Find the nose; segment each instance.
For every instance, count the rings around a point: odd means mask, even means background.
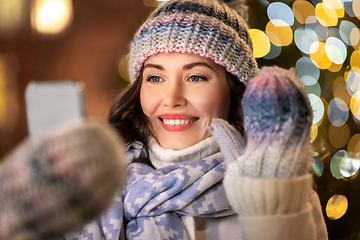
[[[185,95],[185,91],[184,87],[181,82],[182,81],[169,81],[169,82],[165,90],[164,95],[163,102],[164,106],[170,107],[172,108],[180,106],[185,106],[187,102]]]

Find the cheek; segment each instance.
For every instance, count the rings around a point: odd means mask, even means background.
[[[198,110],[202,112],[203,115],[213,118],[221,118],[227,120],[229,115],[231,101],[230,92],[229,88],[226,85],[224,88],[220,88],[204,93],[202,97],[199,97],[199,93],[197,94],[198,98],[194,98],[194,104],[198,106]]]
[[[151,116],[151,115],[155,110],[154,96],[152,96],[151,91],[147,91],[147,89],[146,88],[142,88],[140,91],[140,103],[143,111],[146,116]]]

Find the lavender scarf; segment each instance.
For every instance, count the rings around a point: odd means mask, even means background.
[[[95,221],[87,225],[79,231],[68,235],[65,239],[84,239],[88,240],[93,239],[97,240],[104,239],[108,240],[129,239],[133,240],[144,239],[170,239],[174,240],[179,239],[190,239],[181,219],[182,216],[190,216],[213,217],[229,215],[233,213],[225,197],[225,192],[222,182],[225,172],[223,160],[223,156],[220,151],[200,159],[184,164],[179,164],[167,166],[156,170],[144,164],[131,162],[128,167],[128,177],[122,196],[120,192],[116,199],[116,205],[105,214],[99,221]],[[142,143],[135,143],[130,146],[128,152],[131,159],[135,159],[144,154]]]

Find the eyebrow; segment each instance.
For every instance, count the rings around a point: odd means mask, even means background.
[[[164,67],[163,66],[158,64],[153,64],[150,63],[146,64],[143,68],[143,70],[147,68],[154,68],[160,70],[164,70]]]
[[[194,63],[190,63],[183,66],[183,70],[189,70],[195,67],[199,66],[203,66],[213,70],[215,69],[208,64],[204,62],[192,62]],[[163,66],[158,64],[155,64],[149,63],[145,65],[143,69],[148,68],[154,68],[160,70],[165,70]]]
[[[188,70],[194,67],[199,66],[203,66],[211,69],[213,70],[215,69],[208,64],[204,62],[193,62],[195,63],[190,63],[183,66],[184,71],[185,70]]]

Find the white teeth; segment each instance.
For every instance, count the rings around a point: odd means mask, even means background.
[[[188,120],[172,119],[163,119],[164,124],[169,125],[182,125],[189,124],[195,121],[196,120]]]

